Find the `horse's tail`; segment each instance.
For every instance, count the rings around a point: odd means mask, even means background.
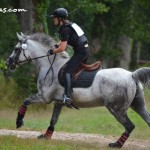
[[[144,67],[139,69],[138,69],[132,73],[133,78],[137,81],[139,81],[148,86],[150,86],[150,67]]]

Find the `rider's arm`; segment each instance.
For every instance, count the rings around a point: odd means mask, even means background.
[[[65,27],[60,31],[59,35],[60,33],[60,42],[58,44],[58,48],[56,48],[52,50],[50,50],[50,54],[54,54],[62,52],[66,49],[67,45],[68,37],[69,39],[70,29],[67,27]]]
[[[53,52],[54,54],[59,53],[65,50],[67,46],[67,41],[61,41],[58,48],[53,49]]]

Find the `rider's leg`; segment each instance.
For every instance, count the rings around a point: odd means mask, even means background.
[[[64,103],[68,106],[70,106],[72,101],[71,98],[72,87],[71,84],[71,75],[68,73],[66,73],[65,76],[64,84],[65,88],[64,93]]]
[[[64,69],[63,67],[64,77],[63,75],[64,79],[64,85],[65,89],[64,94],[64,103],[68,106],[70,106],[72,101],[71,100],[71,91],[72,93],[71,78],[72,74],[80,67],[81,62],[86,63],[87,61],[87,55],[85,50],[85,54],[83,53],[84,54],[80,53],[74,53],[74,54],[68,62],[66,63]],[[83,51],[84,53],[84,50]]]

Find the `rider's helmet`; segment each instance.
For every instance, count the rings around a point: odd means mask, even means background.
[[[60,18],[65,19],[68,17],[68,11],[64,8],[59,8],[55,10],[54,10],[52,14],[51,13],[51,17],[56,17]]]

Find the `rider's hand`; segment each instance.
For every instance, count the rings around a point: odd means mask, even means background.
[[[56,49],[57,48],[60,46],[57,44],[54,45]]]
[[[53,55],[54,53],[53,54],[53,49],[49,49],[51,50],[48,50],[47,55]]]

